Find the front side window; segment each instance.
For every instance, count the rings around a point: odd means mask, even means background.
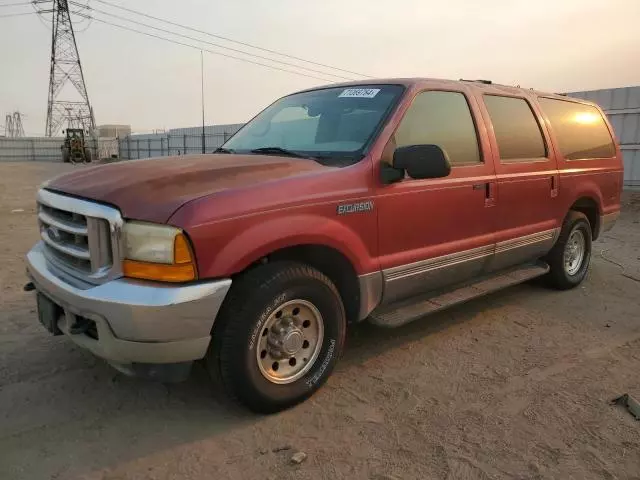
[[[509,97],[493,95],[484,95],[484,100],[494,131],[501,161],[530,161],[546,157],[545,145],[539,125],[528,102],[522,98]]]
[[[426,91],[417,95],[407,111],[395,133],[396,148],[411,145],[434,144],[443,149],[448,157],[452,166],[474,164],[480,163],[481,159],[476,131],[470,109],[464,94],[459,92],[441,91]]]
[[[568,160],[607,158],[615,156],[615,148],[613,140],[601,114],[598,109],[592,106],[574,102],[547,98],[539,98],[539,102],[543,111],[548,118],[557,139],[559,148],[563,156]]]
[[[321,89],[291,95],[283,98],[268,107],[246,125],[223,146],[222,150],[238,153],[260,153],[289,154],[317,158],[330,165],[334,159],[336,164],[352,163],[362,158],[366,149],[377,134],[382,123],[403,93],[404,87],[396,85],[364,85],[360,86]]]

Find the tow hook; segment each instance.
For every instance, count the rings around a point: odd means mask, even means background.
[[[69,333],[73,335],[84,334],[90,328],[91,324],[89,320],[82,317],[76,317],[75,321],[69,328]]]

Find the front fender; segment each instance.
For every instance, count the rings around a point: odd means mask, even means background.
[[[363,232],[358,233],[355,229],[339,220],[312,214],[293,214],[252,223],[243,228],[234,229],[237,233],[229,237],[210,258],[199,261],[199,272],[201,278],[228,276],[239,272],[266,255],[281,249],[302,245],[320,245],[332,248],[342,253],[352,264],[357,274],[361,275],[379,269],[372,251],[372,245],[368,245],[363,238]],[[375,239],[375,232],[370,232],[369,239]]]

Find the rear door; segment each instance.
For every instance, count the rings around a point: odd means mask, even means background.
[[[382,161],[392,162],[392,153],[396,147],[423,144],[437,144],[448,154],[452,168],[449,177],[434,179],[414,179],[407,177],[397,183],[380,186],[376,198],[379,226],[379,242],[380,260],[384,278],[384,304],[389,302],[463,281],[482,274],[493,254],[495,214],[494,202],[495,178],[491,156],[484,151],[488,148],[487,135],[482,120],[478,121],[478,106],[468,90],[461,86],[460,90],[427,90],[417,93],[386,148]]]
[[[497,180],[496,207],[496,252],[487,270],[494,271],[533,260],[546,254],[556,239],[562,218],[558,196],[559,189],[557,164],[548,136],[536,105],[525,96],[483,93],[480,100],[490,139]]]

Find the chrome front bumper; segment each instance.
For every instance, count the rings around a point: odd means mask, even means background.
[[[230,279],[206,282],[186,286],[170,285],[120,278],[96,286],[87,284],[87,288],[79,288],[66,282],[45,258],[42,242],[36,245],[27,255],[27,271],[38,291],[60,306],[64,313],[58,323],[58,328],[78,345],[107,360],[121,370],[131,373],[130,364],[165,364],[187,362],[203,358],[209,346],[211,330],[216,316],[231,285]],[[97,330],[97,339],[85,334],[70,334],[70,328],[78,316],[95,322]]]

